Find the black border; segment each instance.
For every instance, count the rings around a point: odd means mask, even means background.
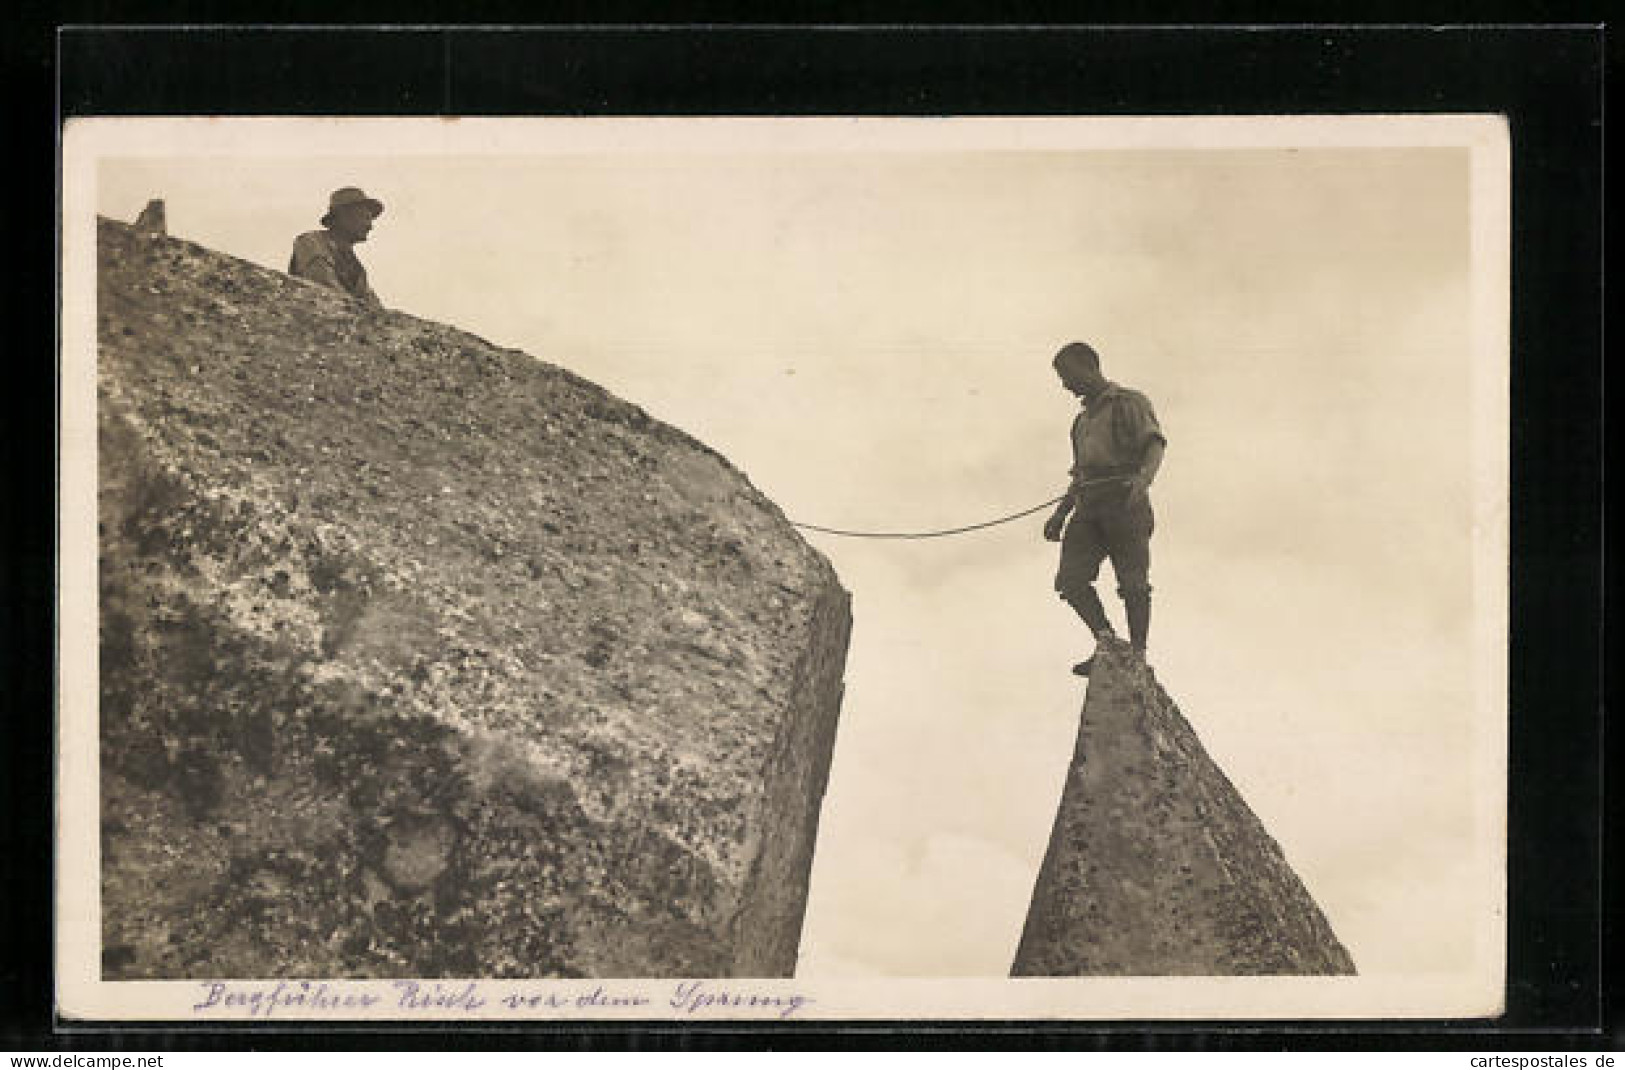
[[[8,663],[3,685],[7,880],[6,945],[0,983],[4,1046],[72,1050],[187,1048],[352,1048],[460,1046],[679,1049],[794,1047],[856,1048],[1075,1047],[1144,1049],[1610,1047],[1622,1034],[1603,982],[1602,252],[1602,103],[1607,40],[1594,11],[1565,26],[1134,26],[1059,26],[1054,12],[1024,15],[1026,25],[876,25],[873,14],[837,25],[558,25],[520,29],[210,28],[26,26],[8,36],[6,84],[60,109],[5,108],[7,136],[33,195],[12,202],[40,224],[55,194],[57,121],[77,115],[202,114],[1166,114],[1488,112],[1509,116],[1513,159],[1513,320],[1510,946],[1506,1017],[1491,1023],[853,1023],[795,1027],[537,1024],[492,1028],[147,1028],[106,1024],[52,1031],[50,970],[51,652],[54,493],[55,225],[36,225],[14,239],[6,323],[28,325],[37,344],[13,351],[27,405],[6,423],[8,523],[0,633]],[[84,4],[75,17],[88,24],[112,14],[108,5]],[[200,4],[172,22],[220,14]]]

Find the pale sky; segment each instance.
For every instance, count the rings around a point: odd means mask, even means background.
[[[170,233],[280,270],[296,233],[315,227],[333,187],[358,184],[388,205],[360,254],[384,303],[570,368],[718,448],[793,518],[843,528],[918,529],[969,523],[1034,505],[1064,488],[1074,400],[1059,387],[1048,362],[1066,340],[1093,342],[1110,377],[1150,395],[1170,442],[1154,499],[1152,664],[1210,752],[1279,843],[1365,974],[1422,975],[1470,968],[1491,848],[1474,822],[1499,786],[1482,783],[1470,759],[1491,728],[1472,708],[1472,531],[1468,153],[1461,149],[813,152],[760,148],[552,153],[544,141],[528,156],[236,154],[107,161],[100,172],[99,212],[130,221],[150,196],[166,199]],[[1057,549],[1040,538],[1041,516],[991,531],[936,542],[859,542],[812,535],[854,595],[847,689],[815,859],[800,965],[806,976],[1004,976],[1008,971],[1073,744],[1085,686],[1067,670],[1089,647],[1084,629],[1050,589]],[[1121,605],[1106,574],[1100,589],[1121,630]]]

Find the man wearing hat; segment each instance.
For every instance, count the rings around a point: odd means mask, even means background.
[[[320,221],[325,229],[303,233],[295,241],[288,271],[295,276],[308,279],[344,292],[373,306],[382,305],[368,284],[365,269],[353,251],[355,244],[366,240],[375,218],[383,212],[383,204],[354,187],[345,187],[331,193],[328,211]]]
[[[1063,542],[1055,589],[1093,632],[1098,642],[1110,642],[1116,637],[1094,586],[1102,561],[1110,559],[1126,614],[1133,652],[1144,657],[1150,624],[1149,543],[1155,522],[1148,492],[1162,462],[1166,442],[1149,399],[1142,394],[1105,379],[1096,350],[1083,342],[1074,342],[1062,347],[1052,362],[1064,388],[1080,398],[1083,408],[1073,422],[1071,434],[1074,462],[1069,488],[1043,529],[1046,540]],[[1095,661],[1092,656],[1072,669],[1079,675],[1089,675]]]

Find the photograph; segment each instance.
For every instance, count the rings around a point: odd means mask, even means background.
[[[1493,1018],[1506,1006],[1510,141],[1502,116],[1442,115],[885,118],[83,118],[63,128],[56,957],[62,1018],[124,1021],[722,1021]]]

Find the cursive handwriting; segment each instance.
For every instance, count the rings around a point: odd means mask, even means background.
[[[266,1018],[282,1013],[295,1017],[372,1017],[393,1012],[480,1017],[532,1014],[577,1017],[596,1011],[634,1011],[687,1018],[772,1016],[787,1020],[814,1001],[802,994],[764,992],[734,983],[700,980],[686,980],[657,987],[616,986],[587,982],[564,988],[550,981],[545,988],[505,982],[477,981],[454,982],[394,980],[385,982],[201,982],[202,998],[191,1005],[193,1015]]]
[[[397,1005],[404,1010],[456,1010],[473,1013],[483,1008],[487,1002],[480,994],[477,982],[468,982],[461,986],[443,986],[437,982],[422,985],[418,982],[397,980],[392,983],[398,993]]]
[[[245,1011],[252,1017],[271,1017],[278,1009],[326,1012],[349,1010],[369,1010],[382,1002],[381,997],[366,991],[341,991],[325,982],[277,982],[273,985],[246,985],[222,982],[205,982],[205,1000],[193,1005],[192,1012],[198,1014],[218,1009]]]
[[[681,1013],[691,1015],[713,1008],[777,1008],[781,1019],[789,1018],[811,1001],[799,994],[772,995],[709,987],[706,981],[687,981],[676,985],[669,1004]]]

